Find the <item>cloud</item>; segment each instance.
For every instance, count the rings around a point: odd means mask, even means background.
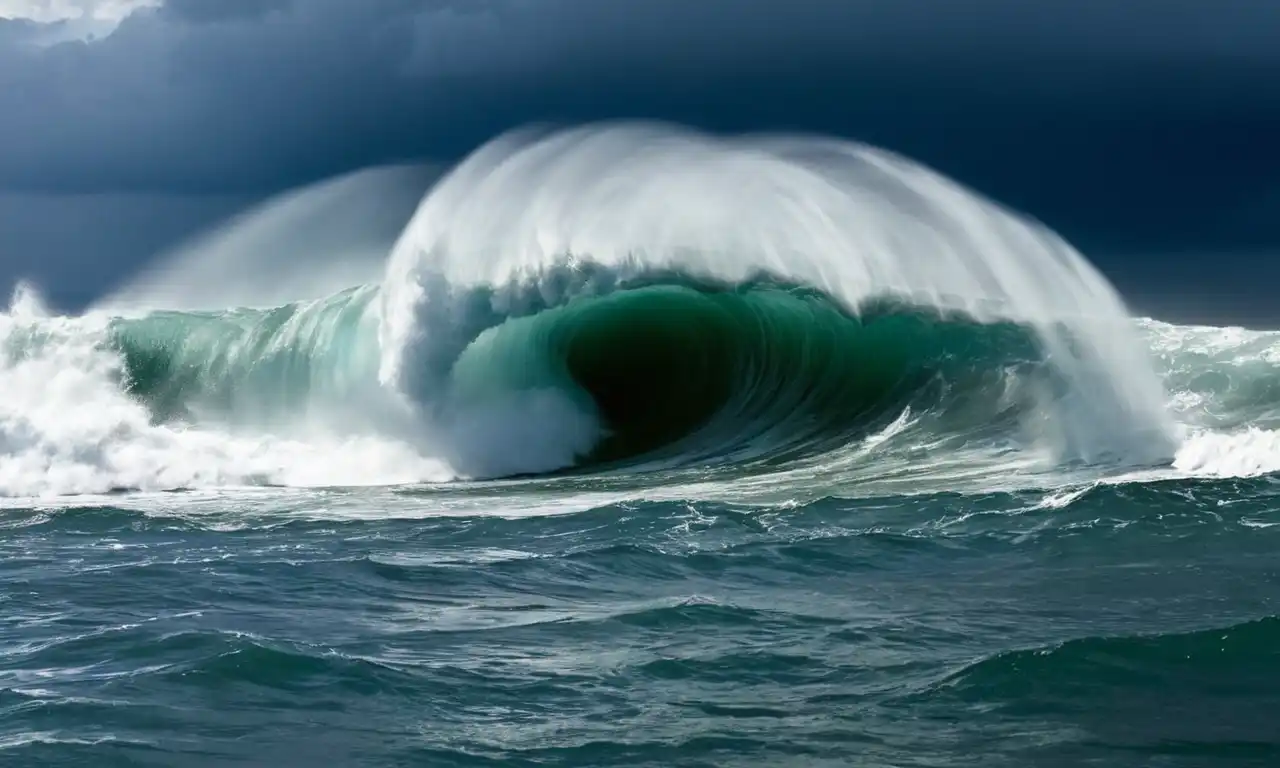
[[[263,189],[337,168],[324,157],[350,151],[351,142],[380,139],[379,121],[391,120],[415,98],[403,72],[411,41],[404,14],[395,15],[390,0],[310,0],[301,11],[284,4],[251,4],[261,15],[212,13],[206,4],[190,2],[130,15],[108,37],[90,42],[70,42],[41,49],[10,46],[0,52],[0,140],[9,150],[0,159],[0,188],[47,192],[90,192],[116,189],[204,191]]]
[[[23,34],[22,44],[41,48],[71,41],[95,40],[110,35],[121,21],[137,11],[158,6],[163,0],[0,0],[0,20],[21,21],[40,26],[17,27]],[[0,46],[5,44],[4,36],[0,34]]]
[[[130,200],[128,220],[141,227],[193,226],[199,216],[173,214],[160,202],[152,225],[140,211],[162,197],[189,200],[172,209],[204,210],[199,198],[248,200],[358,167],[407,160],[456,158],[497,133],[530,122],[633,118],[670,119],[716,130],[794,129],[852,136],[907,153],[1042,219],[1074,238],[1099,234],[1117,240],[1208,240],[1238,236],[1221,223],[1280,176],[1280,45],[1280,3],[1275,0],[787,0],[163,0],[0,0],[0,222],[36,243],[25,216],[40,216],[58,243],[56,200],[74,200],[72,214],[96,222],[83,201],[114,196]],[[132,242],[124,226],[99,244],[101,258],[133,266],[146,244]]]
[[[25,19],[41,23],[50,23],[76,19],[95,19],[112,22],[118,22],[141,8],[158,6],[161,0],[3,0],[0,4],[0,18],[13,19]]]
[[[157,10],[145,8],[151,0],[9,0],[9,12],[31,18],[101,17],[119,25],[105,38],[34,49],[0,42],[0,187],[41,190],[264,188],[341,170],[351,164],[457,152],[510,123],[550,118],[676,112],[707,94],[723,103],[722,88],[761,89],[761,96],[888,101],[901,84],[908,99],[957,100],[956,88],[997,90],[1011,99],[1036,97],[1045,86],[1064,93],[1112,89],[1127,81],[1139,92],[1158,92],[1143,68],[1195,66],[1201,77],[1163,83],[1165,89],[1219,94],[1275,92],[1277,49],[1270,31],[1280,27],[1280,4],[1265,0],[1050,0],[1040,3],[1005,0],[868,2],[731,0],[359,0],[169,0]],[[785,123],[758,99],[760,122]],[[863,103],[864,113],[896,109],[892,103]]]
[[[897,0],[891,3],[868,0],[793,0],[785,4],[755,0],[623,0],[603,3],[592,0],[515,0],[477,4],[489,23],[485,47],[476,49],[476,60],[498,53],[520,52],[526,62],[575,63],[584,58],[625,61],[675,56],[677,60],[741,65],[744,59],[759,62],[761,54],[776,53],[803,57],[856,60],[865,55],[900,61],[962,56],[1028,59],[1104,57],[1109,60],[1132,60],[1150,57],[1277,59],[1274,31],[1280,23],[1280,6],[1268,0],[1049,0],[1029,4],[1023,0]],[[451,16],[430,9],[420,12],[424,42],[437,43],[451,30]]]

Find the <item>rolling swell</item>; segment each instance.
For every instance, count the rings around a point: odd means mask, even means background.
[[[1018,411],[1010,391],[1034,372],[1046,372],[1034,331],[1013,323],[979,322],[960,314],[883,298],[852,311],[820,291],[763,277],[732,285],[677,274],[644,275],[566,293],[560,300],[497,313],[493,289],[476,289],[450,303],[470,310],[432,328],[436,345],[411,393],[424,430],[438,429],[461,414],[496,408],[536,392],[552,392],[592,421],[595,439],[573,456],[573,468],[595,470],[653,462],[669,465],[787,460],[834,450],[886,427],[907,409],[933,416],[936,428],[954,431],[989,426]],[[115,322],[111,338],[124,360],[123,384],[146,404],[157,421],[229,421],[259,426],[336,412],[394,401],[377,379],[376,288],[352,289],[320,301],[262,310],[242,309],[220,313],[163,312]]]
[[[1020,730],[1046,742],[1063,738],[1062,722],[1076,722],[1076,728],[1090,734],[1089,747],[1176,764],[1273,765],[1280,753],[1270,715],[1277,700],[1273,683],[1280,659],[1275,649],[1280,623],[1273,615],[1228,626],[1197,631],[1080,638],[1049,648],[1003,652],[967,667],[931,692],[938,703],[948,702],[974,708],[985,718],[997,713],[1020,722]]]
[[[1163,686],[1177,689],[1178,694],[1221,695],[1261,694],[1274,695],[1270,682],[1280,670],[1280,653],[1275,648],[1280,635],[1280,617],[1267,617],[1230,626],[1183,633],[1169,633],[1150,636],[1092,637],[1070,640],[1054,648],[1012,651],[983,660],[954,675],[948,682],[960,696],[984,699],[1012,697],[1052,699],[1054,704],[1065,705],[1073,698],[1088,700],[1093,688],[1115,694],[1126,687]]]

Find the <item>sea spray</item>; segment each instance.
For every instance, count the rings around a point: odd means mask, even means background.
[[[438,362],[442,342],[457,350],[458,328],[471,324],[472,334],[509,317],[536,312],[592,289],[596,275],[621,276],[667,270],[708,281],[739,285],[763,274],[820,291],[853,313],[869,302],[889,298],[924,308],[962,310],[976,319],[1006,319],[1033,327],[1070,390],[1043,403],[1057,414],[1043,434],[1063,459],[1157,462],[1172,456],[1174,440],[1161,389],[1131,331],[1121,299],[1083,257],[1051,232],[987,202],[957,184],[896,155],[858,144],[811,137],[745,137],[721,139],[660,125],[604,125],[539,135],[514,133],[489,144],[459,165],[424,200],[390,256],[382,298],[382,380],[422,393],[423,373]],[[580,265],[586,266],[586,280],[573,277]]]

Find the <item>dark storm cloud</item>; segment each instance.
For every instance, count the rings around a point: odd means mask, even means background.
[[[405,84],[400,72],[412,41],[403,17],[378,11],[389,3],[311,0],[295,11],[287,4],[252,4],[261,15],[211,15],[206,4],[188,2],[164,12],[140,12],[128,18],[108,37],[95,41],[0,53],[0,139],[9,149],[0,159],[0,186],[38,191],[95,191],[121,189],[220,191],[227,188],[271,188],[287,176],[306,176],[309,162],[362,137],[361,126],[376,112],[385,120],[406,103]]]
[[[568,122],[612,118],[664,118],[722,131],[795,129],[856,137],[909,154],[1051,224],[1077,242],[1131,245],[1280,241],[1274,218],[1255,214],[1280,175],[1280,2],[1273,0],[330,0],[169,0],[158,9],[136,12],[104,38],[49,45],[60,28],[0,20],[0,191],[8,191],[9,229],[0,228],[0,250],[61,253],[62,235],[39,236],[15,210],[21,195],[48,202],[63,194],[101,201],[103,194],[247,199],[368,164],[423,158],[454,159],[499,132],[532,121]],[[98,257],[126,268],[142,258],[142,246],[99,242]],[[69,218],[47,226],[75,229]]]
[[[1269,0],[1059,0],[1029,4],[1020,0],[898,0],[894,2],[675,0],[475,0],[466,3],[429,0],[170,0],[157,12],[137,12],[105,39],[36,48],[7,45],[0,55],[0,186],[43,190],[152,189],[212,190],[269,188],[359,163],[461,151],[511,123],[540,119],[670,115],[729,127],[822,121],[876,124],[885,114],[990,110],[1027,100],[1053,102],[1042,90],[1093,92],[1129,82],[1154,99],[1164,89],[1180,96],[1238,101],[1275,82],[1280,5]]]

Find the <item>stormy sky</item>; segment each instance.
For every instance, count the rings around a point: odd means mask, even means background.
[[[1275,0],[409,0],[0,0],[0,287],[30,276],[59,304],[81,305],[130,275],[155,254],[249,203],[288,188],[374,164],[453,161],[501,131],[526,124],[621,118],[663,118],[717,131],[802,130],[866,140],[912,156],[1052,226],[1085,251],[1139,307],[1184,320],[1280,321],[1267,289],[1280,275],[1280,6]]]

